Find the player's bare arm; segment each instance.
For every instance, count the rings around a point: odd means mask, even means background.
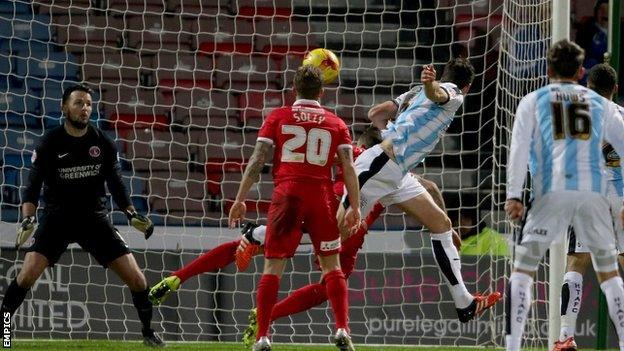
[[[271,144],[264,141],[257,141],[248,165],[245,170],[241,181],[239,187],[234,204],[232,206],[229,213],[229,228],[234,228],[237,222],[239,223],[243,221],[246,210],[245,200],[251,186],[259,180],[259,176],[264,166],[270,150],[271,148]]]
[[[359,183],[353,163],[353,153],[351,147],[343,147],[336,152],[342,165],[345,185],[349,199],[351,205],[350,205],[341,221],[338,222],[341,229],[341,234],[344,230],[353,233],[358,229],[360,225],[361,217],[359,205],[360,201],[359,187]]]
[[[392,101],[385,101],[385,102],[375,105],[369,110],[368,114],[368,118],[372,123],[376,127],[381,130],[386,128],[387,122],[395,117],[398,110],[398,106]]]
[[[447,92],[443,89],[441,87],[438,81],[436,81],[436,73],[435,68],[431,65],[426,65],[423,69],[421,76],[421,81],[423,85],[426,97],[430,100],[436,103],[444,103],[449,100],[449,96]]]

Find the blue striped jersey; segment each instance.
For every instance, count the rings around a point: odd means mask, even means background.
[[[507,167],[507,198],[521,198],[528,165],[531,176],[532,196],[539,197],[549,192],[570,190],[598,192],[604,194],[606,186],[606,164],[602,151],[602,142],[609,142],[618,153],[624,154],[624,123],[613,103],[591,90],[575,83],[553,83],[537,90],[524,97],[518,105],[513,126],[510,150]]]
[[[622,175],[622,170],[620,166],[620,158],[617,153],[609,143],[603,143],[603,154],[605,158],[607,169],[607,180],[611,182],[616,192],[620,197],[624,196],[624,181]],[[616,105],[621,117],[624,118],[624,107]]]
[[[384,139],[392,139],[394,152],[396,160],[405,173],[418,166],[433,149],[452,121],[456,112],[463,102],[464,97],[461,91],[454,83],[444,82],[439,85],[448,93],[449,99],[446,103],[435,103],[426,97],[424,89],[419,85],[411,90],[417,90],[416,94],[412,96],[405,94],[395,100],[396,105],[405,109],[397,117],[394,122],[388,122],[386,129],[381,132]],[[409,97],[409,105],[405,106],[406,97]]]

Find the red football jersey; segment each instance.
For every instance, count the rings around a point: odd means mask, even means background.
[[[287,106],[276,109],[269,114],[263,124],[258,135],[258,139],[272,143],[275,147],[273,162],[273,175],[275,183],[286,180],[309,181],[331,181],[331,170],[335,154],[338,148],[351,147],[351,138],[345,122],[331,112],[323,109],[318,101],[299,99],[291,106]]]

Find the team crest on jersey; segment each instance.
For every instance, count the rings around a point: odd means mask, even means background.
[[[619,156],[611,145],[607,143],[604,143],[602,149],[603,155],[605,159],[605,162],[608,167],[619,167],[620,165],[620,158]]]
[[[89,150],[89,155],[95,158],[96,157],[98,157],[101,153],[101,151],[99,147],[97,146],[92,146]]]

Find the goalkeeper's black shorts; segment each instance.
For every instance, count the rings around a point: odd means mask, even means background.
[[[106,215],[99,213],[83,216],[62,214],[54,212],[49,212],[42,215],[37,228],[33,236],[33,243],[26,251],[32,251],[40,253],[48,259],[50,266],[54,265],[65,251],[70,243],[78,243],[83,249],[91,254],[102,266],[107,267],[114,260],[130,252],[127,245]]]

